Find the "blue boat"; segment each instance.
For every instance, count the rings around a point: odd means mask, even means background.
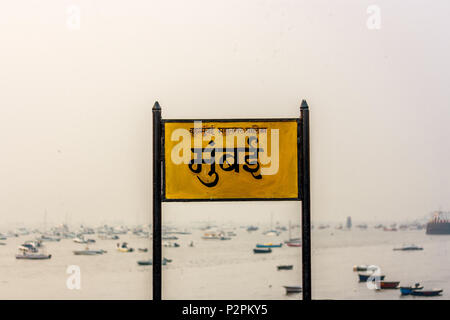
[[[278,244],[267,243],[265,244],[256,244],[256,247],[259,248],[271,248],[282,247],[282,243]]]
[[[413,291],[418,290],[422,290],[423,288],[424,287],[419,285],[421,284],[417,283],[413,286],[401,287],[400,288],[401,295],[408,295],[412,294]]]

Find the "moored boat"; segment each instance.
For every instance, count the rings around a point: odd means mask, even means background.
[[[137,261],[137,264],[140,265],[144,266],[151,265],[152,265],[152,259],[148,259],[150,260],[143,260]],[[165,264],[170,263],[173,261],[170,259],[163,258],[162,261],[162,265],[167,265]]]
[[[271,248],[282,247],[282,243],[278,244],[268,243],[264,244],[256,244],[256,248]]]
[[[255,254],[266,253],[270,253],[272,252],[271,248],[257,248],[253,249],[253,251]]]
[[[117,245],[117,250],[120,252],[133,252],[134,250],[134,249],[127,246],[129,245],[125,242],[123,242],[121,246],[118,242]]]
[[[413,286],[404,286],[400,287],[401,296],[402,295],[409,295],[415,290],[421,290],[424,288],[418,283],[417,283]]]
[[[443,291],[443,289],[439,289],[425,290],[421,289],[423,290],[412,290],[410,294],[414,296],[436,296],[441,295],[441,294]]]
[[[297,239],[295,239],[286,241],[285,242],[288,247],[301,247],[301,240]]]
[[[293,265],[279,265],[278,267],[277,265],[277,270],[291,270],[293,269]]]
[[[377,266],[371,265],[356,265],[354,266],[353,267],[353,271],[364,272],[371,271],[375,271],[379,268]]]
[[[358,274],[359,278],[359,282],[365,282],[369,280],[370,277],[372,281],[380,281],[384,280],[385,276],[386,275],[375,275],[372,273],[360,273]]]
[[[106,253],[106,251],[104,250],[91,250],[87,249],[85,250],[79,250],[73,251],[74,255],[100,255]]]
[[[423,248],[415,245],[413,244],[409,245],[404,245],[401,247],[392,249],[395,251],[412,251],[423,250]]]
[[[18,254],[16,255],[16,259],[20,259],[35,260],[42,260],[49,259],[51,258],[51,254],[32,253],[23,252],[22,254]]]
[[[400,282],[398,281],[380,281],[380,289],[397,289]]]
[[[302,287],[300,286],[283,286],[286,290],[286,294],[297,293],[303,292],[302,291]]]
[[[450,212],[436,211],[433,216],[431,220],[427,223],[426,228],[426,234],[435,235],[445,235],[450,234]]]

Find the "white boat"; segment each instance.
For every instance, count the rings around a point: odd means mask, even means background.
[[[91,250],[87,249],[85,250],[77,250],[72,252],[76,255],[100,255],[107,252],[104,250]]]
[[[86,244],[88,241],[83,238],[79,237],[77,237],[72,240],[76,243],[82,244]]]
[[[16,259],[20,259],[37,260],[42,260],[49,259],[51,258],[51,254],[34,253],[23,252],[22,254],[18,254],[16,255]]]

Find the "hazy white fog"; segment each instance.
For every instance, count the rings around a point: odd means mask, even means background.
[[[297,117],[301,100],[306,98],[311,108],[312,211],[314,220],[344,220],[348,214],[356,220],[398,220],[422,217],[437,208],[450,209],[450,147],[450,89],[449,1],[424,1],[361,0],[333,1],[180,0],[176,1],[126,0],[5,0],[0,3],[0,225],[42,222],[46,209],[48,222],[94,223],[119,221],[137,223],[149,221],[151,212],[151,108],[155,100],[159,100],[166,118]],[[232,219],[269,222],[271,211],[277,220],[300,218],[300,203],[269,203],[164,205],[164,216],[173,220]],[[368,5],[377,4],[381,10],[381,30],[369,30],[366,25]],[[76,4],[80,9],[80,30],[71,30],[67,25],[67,8]]]

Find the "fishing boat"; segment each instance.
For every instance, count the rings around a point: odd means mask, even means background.
[[[297,241],[289,241],[291,242],[286,242],[286,245],[289,247],[301,247],[301,242]]]
[[[77,237],[73,239],[73,242],[81,244],[85,244],[89,242],[88,241],[81,237]]]
[[[286,290],[286,294],[298,293],[302,292],[302,287],[300,286],[283,286]]]
[[[270,253],[272,252],[271,248],[257,248],[253,249],[253,251],[255,254],[266,253]]]
[[[277,265],[277,270],[291,270],[293,269],[293,265],[279,265],[278,267]]]
[[[398,281],[380,281],[379,285],[380,284],[379,288],[382,289],[397,289],[400,282]]]
[[[403,246],[399,248],[395,248],[392,250],[397,251],[414,251],[423,250],[423,248],[415,245],[413,244],[409,245],[403,245]]]
[[[176,243],[169,242],[163,243],[163,246],[166,247],[180,247],[180,246],[179,244],[175,242]]]
[[[385,276],[386,275],[375,275],[372,273],[360,273],[358,274],[359,278],[359,282],[364,282],[368,281],[369,278],[372,277],[372,280],[375,281],[380,281],[384,280]]]
[[[214,232],[206,232],[208,233],[204,233],[204,236],[203,234],[202,239],[207,240],[216,240],[220,239],[221,236],[218,234]]]
[[[410,294],[414,296],[436,296],[440,295],[443,291],[443,289],[434,289],[430,290],[412,290]]]
[[[129,248],[127,243],[125,242],[123,242],[121,246],[118,242],[117,246],[117,250],[120,252],[133,252],[134,250],[133,248]]]
[[[73,251],[74,255],[100,255],[105,253],[108,251],[102,250],[91,250],[87,249],[85,250],[79,250]]]
[[[415,290],[421,290],[424,288],[418,283],[417,283],[413,286],[404,286],[400,287],[401,296],[402,295],[409,295]]]
[[[279,236],[280,232],[277,230],[267,230],[269,231],[265,231],[263,234],[263,235],[270,236]]]
[[[353,267],[353,271],[364,272],[371,271],[375,271],[379,268],[377,266],[371,265],[356,265],[354,266]]]
[[[34,253],[24,252],[20,254],[18,254],[16,255],[16,259],[20,259],[35,260],[42,260],[49,259],[51,258],[51,254]]]
[[[137,264],[140,265],[144,266],[151,265],[152,265],[152,259],[148,259],[150,260],[145,260],[137,261]],[[170,259],[163,258],[162,263],[162,265],[167,265],[165,264],[169,263],[173,261]]]
[[[259,248],[271,248],[282,247],[282,243],[278,244],[268,243],[264,244],[256,244],[256,247]]]

